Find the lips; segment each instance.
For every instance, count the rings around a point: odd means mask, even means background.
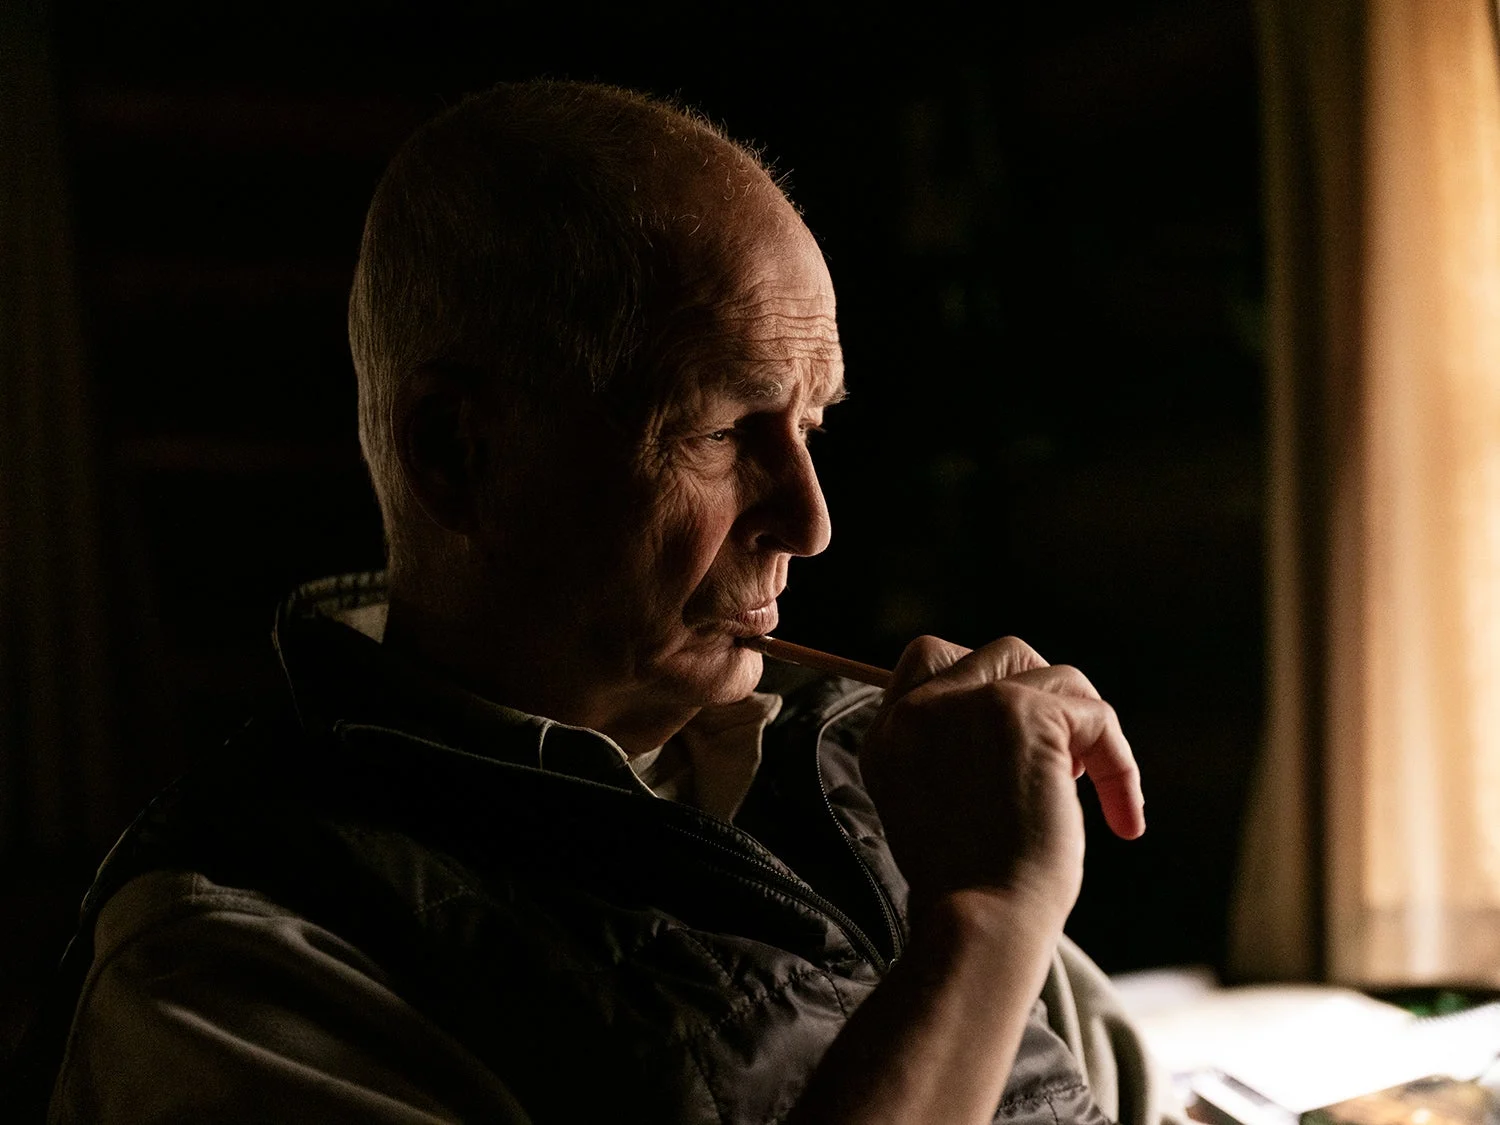
[[[760,636],[769,633],[775,629],[779,619],[776,600],[773,598],[761,604],[727,614],[722,620],[725,630],[733,636],[742,637]]]

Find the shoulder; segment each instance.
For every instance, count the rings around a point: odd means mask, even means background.
[[[101,908],[95,932],[95,956],[81,995],[52,1102],[52,1121],[265,1120],[271,1116],[330,1121],[421,1122],[468,1119],[473,1114],[508,1122],[526,1121],[497,1078],[393,991],[379,966],[346,940],[252,891],[217,884],[198,873],[154,870],[127,881]]]

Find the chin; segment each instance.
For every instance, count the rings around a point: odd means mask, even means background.
[[[669,663],[664,677],[673,693],[695,706],[715,706],[738,701],[753,692],[761,677],[763,665],[762,654],[731,642],[727,647],[708,652],[691,650],[678,653]]]

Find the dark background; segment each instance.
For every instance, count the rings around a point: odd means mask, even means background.
[[[432,5],[176,6],[61,3],[52,10],[52,39],[107,504],[116,609],[136,676],[119,742],[128,804],[144,798],[193,755],[210,751],[276,681],[267,635],[274,605],[298,581],[380,564],[380,526],[358,457],[343,311],[366,203],[385,161],[410,128],[466,91],[515,76],[598,78],[682,98],[766,149],[825,248],[838,292],[852,399],[836,411],[817,452],[836,532],[828,553],[797,565],[782,607],[785,637],[886,664],[920,631],[971,644],[1015,632],[1053,661],[1080,665],[1118,709],[1143,765],[1152,830],[1137,844],[1111,841],[1091,807],[1089,866],[1070,932],[1110,971],[1189,961],[1221,965],[1234,850],[1262,709],[1262,276],[1254,41],[1248,1],[1087,2],[999,9],[985,22],[917,14],[885,22],[824,6],[734,20],[660,8],[607,17],[572,6]],[[97,856],[92,840],[41,858],[9,857],[6,892],[27,922],[9,934],[7,998],[54,957]]]

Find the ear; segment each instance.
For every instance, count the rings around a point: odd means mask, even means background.
[[[484,427],[484,414],[473,382],[463,374],[425,366],[412,374],[399,391],[394,405],[393,432],[400,462],[408,486],[428,517],[439,527],[465,535],[475,531],[481,511],[484,487],[489,476],[492,442]]]

